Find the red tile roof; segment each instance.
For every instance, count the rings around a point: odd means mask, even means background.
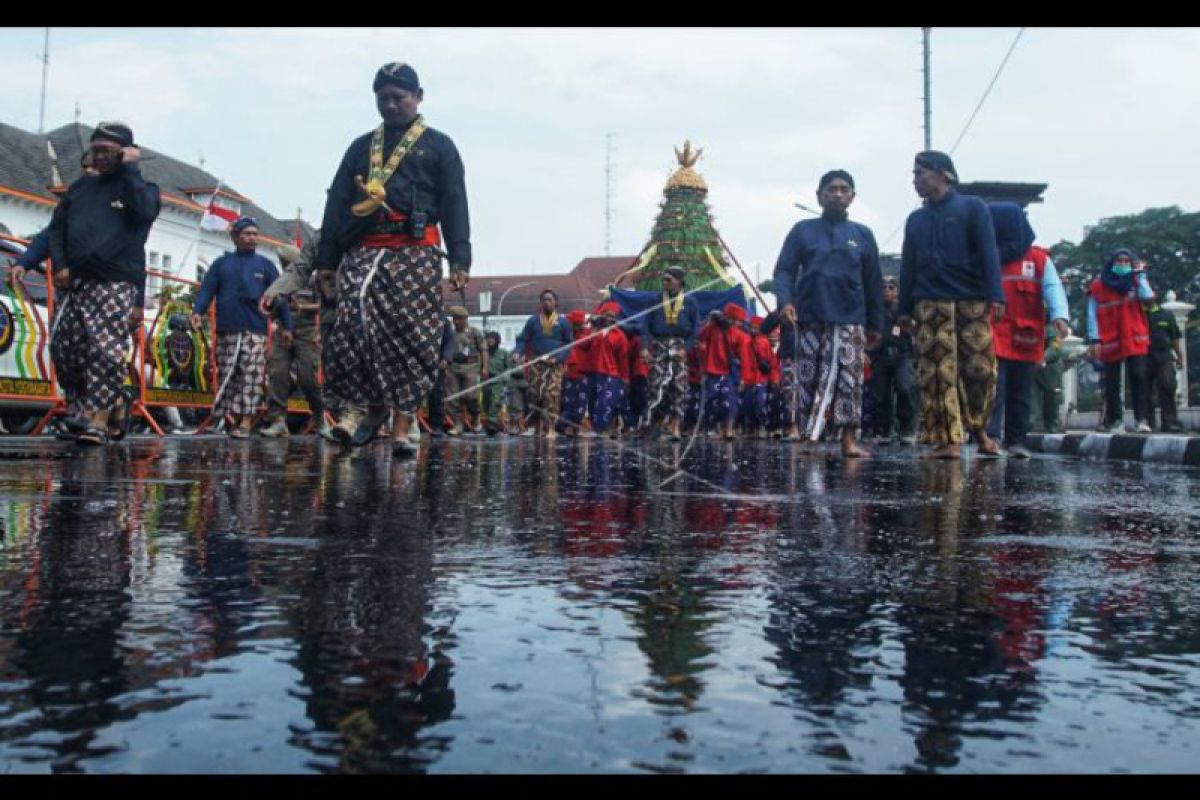
[[[547,287],[558,294],[560,311],[566,312],[577,308],[590,311],[601,301],[601,290],[616,281],[617,277],[635,263],[636,255],[613,257],[591,257],[582,259],[570,273],[562,274],[474,275],[465,290],[468,310],[473,314],[479,313],[478,295],[482,291],[491,291],[491,313],[495,314],[502,295],[507,291],[502,308],[505,316],[534,314],[539,308],[538,297]],[[461,304],[461,300],[454,292],[446,295],[447,305]]]

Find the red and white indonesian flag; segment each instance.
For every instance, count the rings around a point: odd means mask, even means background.
[[[230,226],[239,217],[238,212],[215,205],[219,188],[219,184],[211,198],[200,223],[201,229],[224,232],[228,231]]]

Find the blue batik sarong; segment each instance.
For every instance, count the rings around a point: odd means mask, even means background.
[[[714,376],[706,374],[704,387],[705,397],[705,417],[704,424],[706,428],[710,428],[720,423],[731,421],[737,418],[739,407],[739,399],[736,385],[730,375]]]
[[[700,408],[702,391],[701,384],[693,384],[689,383],[686,397],[683,424],[688,427],[695,425],[698,420]]]
[[[595,433],[604,433],[623,407],[625,396],[624,385],[620,378],[598,373],[593,373],[587,376],[587,406],[592,428]]]
[[[786,408],[782,391],[780,385],[774,384],[768,386],[768,429],[772,431],[783,430],[786,426]]]
[[[572,433],[578,433],[588,407],[588,382],[586,376],[578,379],[564,379],[562,383],[562,407],[560,415],[559,426],[562,430]]]
[[[754,428],[766,426],[768,421],[767,410],[767,384],[745,386],[741,396],[741,409],[739,421],[742,425]]]

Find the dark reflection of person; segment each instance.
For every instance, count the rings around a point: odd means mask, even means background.
[[[1001,636],[1006,624],[994,605],[994,566],[987,556],[990,545],[978,539],[995,533],[1002,494],[1000,465],[995,462],[973,463],[965,480],[957,462],[920,464],[919,486],[932,507],[938,497],[953,511],[919,520],[918,534],[932,539],[933,556],[917,560],[902,587],[896,618],[905,654],[904,672],[899,681],[904,691],[906,728],[912,732],[918,755],[912,770],[930,772],[959,765],[965,728],[1033,710],[1030,679],[1008,669]]]
[[[113,699],[128,690],[130,683],[120,631],[128,619],[130,509],[126,503],[113,501],[113,486],[128,476],[125,462],[113,451],[93,451],[78,459],[63,459],[60,488],[48,507],[36,541],[37,574],[25,582],[23,592],[0,594],[6,637],[15,641],[9,655],[0,666],[0,682],[27,682],[18,695],[0,698],[10,709],[4,713],[9,720],[29,714],[29,727],[9,727],[3,738],[18,739],[39,732],[37,745],[28,749],[30,761],[48,761],[53,772],[79,772],[97,732],[118,719],[123,711]]]
[[[506,513],[510,526],[515,530],[532,530],[555,524],[559,517],[559,495],[558,488],[560,476],[559,455],[554,449],[544,449],[540,440],[533,442],[524,439],[513,444],[513,465],[509,471],[506,484]],[[562,454],[565,461],[569,458],[569,451]],[[536,487],[536,491],[531,491],[529,487]]]
[[[1049,610],[1052,599],[1046,585],[1051,567],[1044,544],[1020,542],[1048,530],[1062,530],[1066,528],[1065,516],[1057,505],[1043,506],[1037,502],[1036,495],[1046,489],[1044,475],[1033,475],[1022,463],[1005,464],[1001,519],[998,523],[998,532],[1018,540],[995,545],[990,551],[995,570],[992,585],[993,606],[1004,624],[997,637],[1007,672],[1016,679],[1036,681],[1036,664],[1045,657],[1047,646],[1045,632],[1049,625]]]
[[[461,485],[453,466],[434,458],[401,468],[385,460],[339,459],[336,472],[322,489],[325,514],[317,518],[315,534],[319,541],[305,585],[296,592],[299,599],[286,610],[300,646],[295,665],[303,675],[307,711],[316,730],[296,733],[296,743],[320,754],[336,758],[336,764],[317,762],[318,769],[343,772],[422,772],[448,748],[450,740],[421,733],[430,724],[450,718],[456,702],[450,685],[453,665],[436,644],[431,651],[425,638],[433,578],[434,538],[441,534],[440,510],[460,495]],[[464,482],[471,483],[478,477],[472,472]]]
[[[573,448],[560,463],[560,485],[558,506],[560,510],[564,551],[569,558],[580,559],[571,562],[573,570],[587,564],[587,558],[615,556],[625,551],[646,527],[645,512],[644,477],[636,473],[637,454],[626,450],[614,450],[589,440],[582,440],[578,448]],[[601,563],[596,571],[604,572],[606,568]]]
[[[816,462],[801,460],[794,467],[807,491],[793,496],[805,519],[803,526],[789,528],[779,547],[772,576],[768,579],[770,612],[764,630],[766,640],[778,649],[771,661],[787,678],[781,690],[817,719],[810,747],[815,754],[845,761],[852,757],[837,733],[848,719],[856,719],[856,712],[845,704],[849,691],[871,689],[874,653],[882,642],[877,610],[886,590],[882,562],[866,557],[870,531],[855,495],[860,484],[857,474]],[[862,462],[851,459],[843,467],[855,471]]]
[[[192,644],[201,660],[217,659],[236,654],[245,636],[244,629],[259,613],[263,595],[260,560],[254,550],[254,542],[266,533],[267,484],[262,480],[258,455],[252,458],[250,449],[219,448],[214,459],[195,475],[200,489],[199,507],[183,566],[184,584],[191,596],[187,607],[192,618],[189,622],[190,634],[195,640]]]

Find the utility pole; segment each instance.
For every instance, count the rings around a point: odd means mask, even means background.
[[[922,27],[923,39],[923,68],[924,90],[924,150],[932,150],[931,113],[931,86],[930,63],[930,37],[931,27]]]
[[[44,37],[44,46],[42,58],[43,63],[41,93],[41,97],[39,114],[38,133],[40,134],[44,133],[45,108],[47,88],[49,60],[49,48],[50,28],[46,27]]]
[[[606,185],[605,196],[605,256],[611,256],[611,245],[612,241],[611,234],[612,210],[612,175],[613,133],[609,131],[606,135],[606,158],[605,181]]]

